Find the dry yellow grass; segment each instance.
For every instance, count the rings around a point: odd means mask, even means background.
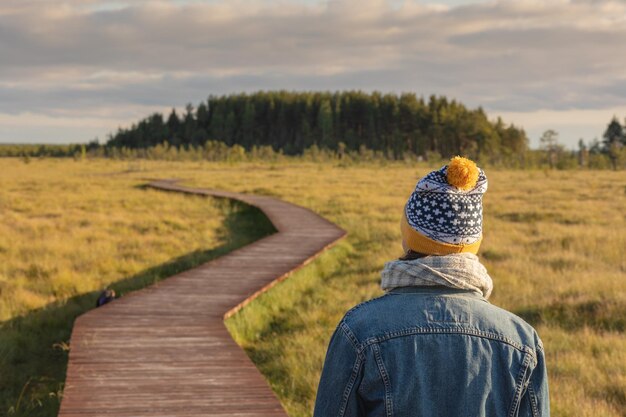
[[[495,290],[491,302],[521,315],[535,325],[546,346],[553,416],[623,416],[626,409],[626,260],[622,253],[626,245],[626,220],[622,211],[626,204],[626,173],[599,171],[525,172],[486,169],[491,185],[485,197],[485,238],[480,254],[495,281]],[[198,162],[185,163],[148,161],[137,163],[129,173],[127,162],[89,161],[33,162],[1,186],[3,190],[28,177],[28,171],[38,168],[40,177],[56,183],[54,171],[74,170],[75,181],[66,188],[82,187],[82,182],[103,184],[106,180],[87,177],[87,173],[118,172],[116,193],[138,193],[159,199],[158,193],[132,189],[145,177],[178,177],[190,184],[252,193],[269,194],[309,207],[346,229],[350,235],[337,246],[228,320],[227,326],[264,373],[292,416],[310,416],[328,338],[344,312],[356,303],[382,294],[377,282],[384,262],[401,255],[399,224],[401,209],[418,178],[433,168],[424,165],[386,164],[343,166],[336,163],[303,163],[288,161],[278,164],[249,163],[229,164]],[[131,258],[147,256],[142,245],[119,248],[118,257],[132,252]],[[121,202],[110,210],[102,210],[101,222],[119,215],[126,207]],[[51,255],[43,265],[45,271],[63,270]],[[76,260],[90,254],[63,241]],[[84,188],[83,198],[97,206],[94,187]],[[168,234],[163,246],[185,234],[184,228]],[[173,202],[171,222],[186,220]],[[48,224],[65,231],[72,223],[53,220]],[[84,291],[71,278],[64,284],[77,293]],[[10,242],[0,240],[0,256],[4,259]],[[196,230],[218,226],[202,222]],[[65,211],[62,203],[52,214]],[[2,210],[9,206],[2,196]],[[142,231],[129,229],[128,236]],[[63,188],[55,194],[62,199]],[[108,260],[116,266],[120,259]],[[10,169],[21,169],[18,162]],[[148,263],[162,261],[142,259]]]
[[[228,201],[210,199],[139,188],[147,181],[140,176],[128,175],[129,164],[111,164],[107,161],[35,160],[28,164],[16,159],[0,159],[0,415],[55,415],[65,371],[66,349],[74,317],[94,306],[99,290],[110,285],[120,294],[137,289],[250,242],[269,230],[259,212]]]
[[[626,243],[626,221],[622,210],[626,205],[626,175],[622,172],[560,172],[487,170],[491,188],[485,196],[485,239],[481,250],[482,258],[496,283],[491,302],[519,314],[535,325],[546,345],[554,416],[623,416],[626,410],[626,261],[623,253]],[[381,294],[378,283],[383,263],[401,254],[399,224],[401,210],[418,177],[428,172],[431,168],[399,165],[360,167],[339,167],[308,164],[259,168],[240,176],[237,169],[213,172],[209,175],[187,174],[197,184],[251,192],[269,190],[280,197],[312,208],[345,228],[350,234],[344,243],[279,288],[265,296],[229,323],[231,330],[268,377],[292,416],[310,416],[317,381],[328,338],[343,313],[354,304]]]

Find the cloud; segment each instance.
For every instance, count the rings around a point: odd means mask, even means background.
[[[0,5],[0,113],[17,115],[28,111],[52,117],[91,117],[99,112],[116,115],[122,108],[158,109],[203,100],[209,95],[263,89],[354,89],[445,94],[473,106],[481,105],[494,112],[531,112],[543,109],[557,111],[611,108],[622,105],[626,81],[626,55],[620,53],[626,41],[626,3],[604,0],[520,0],[481,2],[454,7],[433,0],[430,5],[418,1],[388,2],[381,0],[334,0],[325,2],[269,1],[128,1],[67,0],[60,4],[43,0],[4,0]]]

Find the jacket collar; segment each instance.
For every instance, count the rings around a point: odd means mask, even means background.
[[[488,302],[482,295],[475,291],[463,289],[459,289],[442,286],[407,286],[405,287],[396,287],[386,292],[389,294],[398,294],[411,293],[435,295],[454,295],[465,296],[479,299],[483,301]]]

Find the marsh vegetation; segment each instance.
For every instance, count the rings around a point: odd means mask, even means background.
[[[185,184],[243,192],[272,195],[310,208],[349,231],[346,239],[226,321],[229,330],[263,372],[292,417],[310,415],[328,339],[343,314],[358,302],[381,295],[378,277],[384,263],[401,255],[399,222],[402,208],[417,179],[435,166],[382,160],[352,165],[334,161],[317,163],[286,159],[279,163],[186,161],[33,160],[26,164],[18,159],[1,160],[3,176],[0,180],[0,355],[0,415],[14,409],[16,415],[53,415],[61,390],[72,319],[93,305],[98,290],[108,285],[124,293],[225,252],[270,232],[266,220],[244,207],[217,200],[174,195],[140,188],[147,178],[177,177]],[[622,171],[517,171],[486,168],[490,184],[484,202],[484,241],[479,253],[495,282],[491,303],[513,311],[535,325],[546,346],[553,416],[622,416],[626,407],[626,289],[625,228],[626,176]]]
[[[27,165],[16,159],[2,159],[0,163],[0,326],[0,416],[56,416],[62,391],[72,324],[77,316],[94,307],[99,293],[105,287],[111,287],[121,296],[233,250],[273,231],[271,224],[258,210],[231,201],[173,194],[144,188],[146,176],[132,176],[133,167],[101,161],[78,163],[68,160],[35,160]],[[113,351],[110,360],[116,361]]]

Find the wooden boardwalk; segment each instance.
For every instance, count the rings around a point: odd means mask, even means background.
[[[259,294],[311,260],[346,235],[345,231],[308,209],[270,197],[178,186],[172,179],[153,182],[148,186],[164,190],[236,199],[261,209],[277,229],[276,233],[195,268],[176,275],[80,316],[74,323],[65,388],[59,415],[65,417],[121,416],[126,417],[159,416],[250,416],[286,417],[285,412],[263,377],[241,348],[235,343],[226,329],[223,320]]]

